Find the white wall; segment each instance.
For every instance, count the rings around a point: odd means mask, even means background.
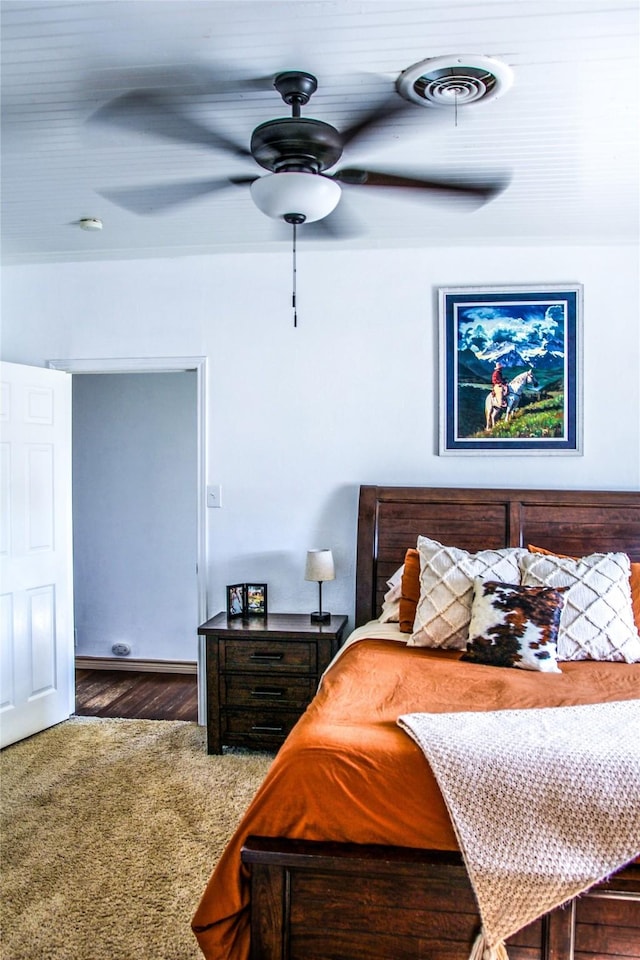
[[[338,579],[324,587],[323,600],[328,610],[353,613],[357,496],[360,483],[611,489],[640,489],[640,347],[637,247],[513,248],[478,247],[416,250],[306,251],[300,243],[298,259],[298,329],[291,326],[291,253],[7,267],[3,278],[4,359],[41,365],[51,358],[170,356],[208,356],[208,480],[223,484],[223,509],[206,511],[210,554],[209,588],[211,613],[224,607],[224,584],[245,580],[268,581],[270,610],[308,611],[315,607],[317,588],[302,579],[306,548],[331,546],[335,551]],[[584,457],[438,457],[438,420],[437,287],[450,285],[555,283],[584,282]]]
[[[73,521],[76,654],[80,656],[111,657],[113,643],[126,643],[135,659],[196,660],[197,650],[193,627],[199,609],[195,561],[197,549],[196,398],[196,374],[192,371],[136,374],[73,375]]]

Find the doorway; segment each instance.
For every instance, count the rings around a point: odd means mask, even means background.
[[[205,722],[203,651],[196,633],[197,624],[206,618],[204,500],[204,357],[156,360],[55,360],[49,365],[73,374],[74,484],[74,580],[78,656],[119,660],[156,661],[161,671],[178,662],[198,661],[198,722]]]

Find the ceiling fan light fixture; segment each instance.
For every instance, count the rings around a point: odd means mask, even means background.
[[[443,56],[424,60],[407,68],[397,80],[397,91],[407,100],[429,107],[457,107],[490,100],[505,93],[513,84],[513,72],[507,64],[493,58],[473,54]]]
[[[253,201],[262,212],[272,218],[291,222],[290,217],[303,217],[297,222],[313,222],[325,218],[336,208],[341,196],[341,188],[336,181],[322,175],[304,172],[281,172],[266,175],[255,180],[250,187]]]

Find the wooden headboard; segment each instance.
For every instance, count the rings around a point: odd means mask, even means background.
[[[557,552],[579,557],[594,552],[624,551],[634,562],[640,562],[640,492],[518,490],[367,486],[360,487],[357,550],[356,588],[356,626],[379,616],[387,580],[403,562],[406,549],[416,545],[417,536],[421,534],[451,546],[457,546],[472,552],[484,549],[533,544]]]

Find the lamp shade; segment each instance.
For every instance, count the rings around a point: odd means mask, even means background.
[[[255,180],[250,187],[252,198],[257,207],[269,217],[283,220],[288,216],[303,216],[305,222],[314,222],[327,216],[336,208],[341,196],[341,189],[337,182],[322,175],[302,172],[282,172],[265,175]]]
[[[305,571],[305,580],[309,581],[322,582],[335,579],[335,567],[331,549],[315,549],[307,552]]]

